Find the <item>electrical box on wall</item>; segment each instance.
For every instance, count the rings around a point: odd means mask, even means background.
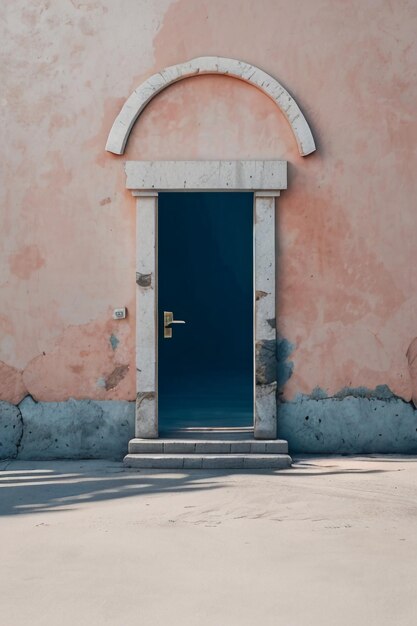
[[[114,309],[113,314],[113,319],[125,319],[127,315],[127,311],[126,307],[120,307],[122,308],[118,308]]]

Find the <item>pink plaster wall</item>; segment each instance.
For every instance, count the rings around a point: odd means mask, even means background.
[[[69,397],[134,399],[134,200],[124,189],[123,159],[272,158],[289,160],[289,188],[279,199],[278,237],[280,242],[278,319],[280,333],[294,345],[294,372],[285,389],[287,399],[321,386],[330,395],[345,387],[386,385],[408,401],[413,393],[406,352],[417,332],[416,163],[417,126],[415,120],[417,7],[415,2],[380,0],[231,0],[77,1],[15,0],[0,7],[2,90],[0,111],[2,158],[0,189],[1,212],[0,399],[16,402],[29,392],[38,400],[63,400]],[[175,84],[153,100],[134,127],[124,158],[103,152],[108,132],[124,100],[138,84],[162,67],[203,55],[231,56],[255,64],[279,79],[295,97],[310,122],[318,145],[318,153],[301,158],[288,124],[273,102],[253,87],[226,77],[198,77]],[[113,307],[128,306],[129,318],[119,323],[110,319]]]

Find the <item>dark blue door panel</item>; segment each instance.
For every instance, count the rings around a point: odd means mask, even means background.
[[[158,370],[159,422],[161,431],[188,426],[252,426],[253,419],[253,195],[249,193],[160,193],[158,204],[158,287],[159,329]],[[186,325],[173,325],[172,339],[163,339],[163,311],[173,311],[175,319],[185,320]]]

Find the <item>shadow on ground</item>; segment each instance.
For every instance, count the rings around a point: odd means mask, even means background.
[[[15,462],[4,463],[0,469],[0,515],[29,514],[51,511],[64,511],[77,508],[87,503],[137,496],[146,496],[154,494],[206,491],[222,488],[227,484],[231,487],[230,479],[238,473],[252,475],[266,474],[286,481],[301,477],[329,476],[374,474],[399,470],[371,468],[363,469],[352,467],[341,468],[329,457],[326,465],[314,463],[314,458],[302,458],[295,460],[292,468],[284,471],[262,470],[175,470],[171,471],[153,470],[131,471],[124,468],[122,464],[102,461]],[[400,460],[417,461],[415,459],[372,457],[361,457],[362,461],[377,462]]]

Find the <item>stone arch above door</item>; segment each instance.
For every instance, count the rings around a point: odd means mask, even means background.
[[[106,150],[115,154],[123,154],[131,131],[135,122],[148,103],[159,93],[167,87],[183,79],[204,74],[215,74],[226,75],[247,82],[260,90],[273,100],[288,120],[298,145],[299,151],[302,156],[306,156],[316,150],[314,139],[310,128],[303,114],[295,100],[277,80],[262,70],[248,63],[234,59],[219,57],[199,57],[184,63],[168,67],[153,75],[144,82],[129,96],[115,120],[110,131],[106,145]]]

